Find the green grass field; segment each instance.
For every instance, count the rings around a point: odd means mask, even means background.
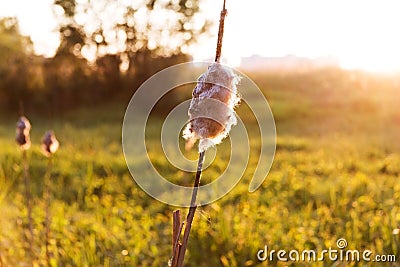
[[[239,184],[225,197],[197,210],[189,242],[186,266],[327,266],[399,266],[400,259],[400,209],[400,76],[381,76],[357,72],[347,72],[334,69],[312,70],[314,71],[253,73],[248,74],[262,89],[270,104],[276,121],[277,133],[277,150],[272,168],[261,188],[252,194],[246,191],[257,160],[257,153],[260,144],[257,127],[245,104],[237,110],[250,132],[252,151],[249,166]],[[176,208],[157,201],[146,195],[133,181],[126,166],[121,147],[121,129],[126,102],[77,110],[50,120],[42,116],[25,114],[31,119],[33,147],[28,151],[33,200],[35,265],[45,266],[43,181],[48,160],[40,153],[39,141],[46,129],[53,128],[62,146],[53,159],[52,175],[51,228],[50,251],[52,255],[52,266],[166,266],[171,255],[172,211]],[[29,266],[28,224],[21,154],[14,141],[15,125],[18,115],[2,114],[0,124],[0,246],[1,266]],[[271,249],[291,250],[336,248],[336,241],[339,237],[348,240],[348,249],[371,250],[374,254],[395,255],[398,263],[340,263],[327,260],[323,262],[259,262],[256,253],[266,245]],[[160,172],[179,183],[183,178],[190,184],[193,175],[174,169],[157,151],[159,140],[157,125],[162,119],[153,118],[154,130],[148,135],[150,147],[157,147],[150,155]],[[225,169],[229,144],[220,145],[215,162],[203,172],[203,183],[213,180]]]

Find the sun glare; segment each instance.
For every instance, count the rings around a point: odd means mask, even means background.
[[[400,55],[394,53],[390,51],[381,50],[376,52],[377,53],[372,53],[368,50],[364,50],[364,53],[355,53],[346,57],[343,57],[340,61],[340,66],[345,69],[362,69],[368,71],[382,73],[387,73],[396,72],[400,71]]]
[[[242,58],[254,55],[258,55],[266,57],[282,57],[289,55],[311,58],[326,57],[338,59],[341,67],[349,69],[361,69],[380,72],[395,71],[400,71],[400,38],[397,33],[400,22],[400,17],[397,13],[400,8],[400,0],[331,0],[327,1],[313,0],[294,1],[290,0],[261,0],[233,1],[227,0],[228,15],[226,20],[223,50],[223,57],[226,63],[232,66],[238,66]],[[0,16],[17,15],[24,34],[29,34],[34,42],[36,51],[40,54],[53,55],[58,45],[59,40],[56,30],[56,24],[51,5],[54,1],[48,0],[34,2],[27,0],[16,0],[15,3],[8,1],[0,3]],[[208,0],[201,0],[202,15],[205,19],[214,20],[214,26],[210,28],[211,36],[201,37],[197,45],[186,51],[192,54],[195,60],[210,60],[214,56],[219,15],[222,1]],[[25,5],[35,8],[35,12],[23,11]]]
[[[400,7],[400,1],[392,0],[381,1],[375,0],[345,0],[325,1],[313,0],[293,1],[287,0],[275,1],[269,0],[263,1],[250,0],[231,3],[226,22],[224,53],[228,63],[237,66],[240,62],[240,58],[256,54],[267,57],[284,57],[288,55],[311,58],[327,57],[337,59],[341,67],[348,69],[361,69],[377,72],[387,72],[400,71],[400,39],[397,28],[400,23],[400,17],[396,14]],[[218,1],[206,0],[208,10],[218,10],[219,6]],[[203,54],[205,50],[196,50]],[[217,12],[208,15],[216,16]]]

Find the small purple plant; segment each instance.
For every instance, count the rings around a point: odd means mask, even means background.
[[[43,154],[47,157],[49,157],[57,151],[59,147],[59,143],[55,136],[54,131],[50,130],[46,132],[42,139],[41,146]]]
[[[29,149],[31,145],[30,136],[31,125],[29,121],[25,116],[21,116],[18,121],[16,127],[16,136],[15,140],[22,150],[27,150]]]

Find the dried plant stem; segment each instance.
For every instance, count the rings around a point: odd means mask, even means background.
[[[46,260],[47,266],[50,266],[50,262],[51,256],[49,251],[50,231],[51,233],[50,226],[51,222],[50,213],[50,197],[51,177],[52,161],[52,157],[49,157],[48,162],[46,173],[44,179],[44,186],[43,197],[45,204],[45,236],[46,236],[45,240]]]
[[[223,36],[224,30],[224,21],[227,14],[227,9],[225,8],[225,4],[226,0],[224,0],[223,5],[223,7],[220,16],[219,27],[217,43],[216,49],[216,53],[215,62],[220,62],[221,53],[222,47]]]
[[[183,265],[185,254],[187,248],[189,236],[194,216],[197,206],[196,202],[198,190],[199,187],[202,170],[202,168],[204,160],[204,156],[205,152],[203,151],[204,152],[200,152],[199,157],[196,175],[194,184],[193,189],[191,201],[189,211],[186,220],[184,233],[182,241],[182,246],[179,253],[178,261],[176,266],[178,267],[182,267]]]
[[[181,250],[182,244],[179,240],[182,231],[183,225],[183,223],[181,223],[181,215],[180,210],[175,210],[173,213],[173,225],[172,246],[172,253],[171,266],[176,267],[178,262],[179,256],[179,254]]]
[[[26,150],[22,150],[22,157],[24,168],[24,176],[25,190],[26,206],[27,204],[28,220],[29,234],[28,241],[30,250],[30,254],[32,259],[34,258],[34,252],[33,245],[34,237],[33,228],[32,209],[31,192],[30,183],[29,168],[29,164]]]
[[[180,224],[180,210],[174,211],[173,218],[173,246],[172,267],[183,267],[184,259],[188,243],[189,236],[195,212],[197,208],[196,200],[201,176],[204,159],[205,150],[199,153],[198,165],[193,189],[190,207],[185,223],[185,228],[182,240],[182,244],[179,240],[183,226],[183,224]],[[218,35],[216,51],[215,62],[220,62],[224,29],[224,21],[227,14],[227,10],[225,6],[227,0],[224,0],[222,10],[220,14],[219,28]]]

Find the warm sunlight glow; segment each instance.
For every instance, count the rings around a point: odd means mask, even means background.
[[[241,1],[227,0],[228,15],[226,22],[223,50],[223,60],[233,66],[239,65],[242,57],[257,55],[268,57],[282,57],[289,55],[312,58],[324,57],[335,58],[342,67],[352,69],[362,69],[381,72],[400,70],[400,39],[399,35],[400,17],[397,13],[400,8],[400,0],[331,0],[327,1],[313,0],[294,1],[290,0],[251,0]],[[56,32],[51,0],[36,1],[22,0],[4,1],[0,3],[0,16],[18,15],[23,33],[31,35],[36,51],[40,54],[53,55],[58,43],[58,36]],[[188,50],[193,54],[195,60],[208,60],[214,57],[219,16],[222,1],[210,0],[202,0],[202,7],[205,17],[211,19],[215,22],[211,32],[213,36],[204,38],[195,46]]]
[[[49,56],[53,56],[59,44],[59,36],[57,30],[57,24],[53,12],[52,5],[54,1],[52,0],[28,1],[30,0],[14,0],[12,1],[0,1],[0,17],[11,16],[17,16],[21,30],[24,35],[29,35],[33,41],[35,50],[37,54]]]
[[[321,57],[336,58],[342,67],[350,69],[361,69],[380,72],[391,71],[400,71],[400,37],[397,33],[400,26],[400,17],[397,13],[400,8],[400,1],[392,0],[381,1],[375,0],[334,0],[329,1],[309,0],[296,1],[284,0],[279,1],[269,0],[261,1],[257,0],[233,1],[228,1],[228,15],[226,22],[223,52],[228,61],[235,65],[239,62],[238,58],[256,54],[268,57],[283,57],[287,55],[294,55],[302,57],[315,58]],[[207,10],[213,10],[205,15],[218,17],[220,5],[219,1],[206,0]],[[205,42],[201,44],[202,49],[197,49],[198,58],[206,58],[205,52],[213,52],[214,42]]]

